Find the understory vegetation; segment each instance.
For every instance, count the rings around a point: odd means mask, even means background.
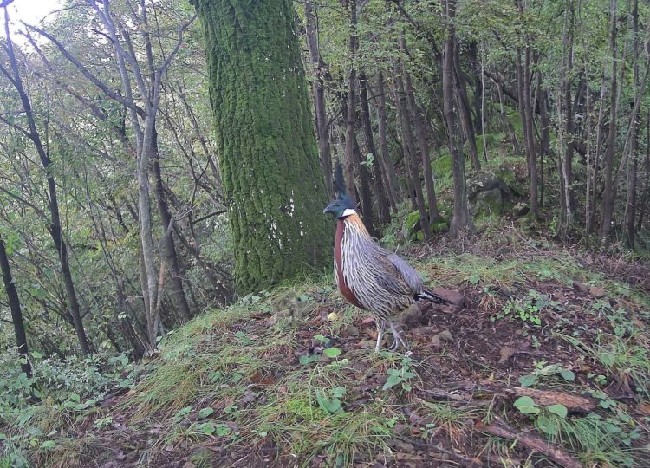
[[[210,310],[162,338],[158,354],[135,365],[122,356],[70,359],[63,363],[33,355],[34,379],[28,380],[17,371],[1,390],[3,464],[7,466],[53,466],[130,464],[211,466],[218,462],[233,466],[286,465],[333,466],[384,464],[454,466],[532,466],[544,460],[564,466],[641,466],[647,455],[650,391],[648,266],[642,262],[561,248],[543,236],[528,237],[516,226],[504,227],[486,218],[478,236],[459,241],[442,239],[435,245],[407,245],[402,253],[413,260],[431,286],[455,287],[467,298],[464,308],[426,309],[408,320],[412,355],[372,351],[376,330],[370,317],[342,301],[328,276],[247,295],[228,308]]]

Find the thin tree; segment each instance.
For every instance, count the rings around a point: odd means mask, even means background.
[[[30,98],[25,89],[16,56],[9,25],[9,16],[7,7],[12,1],[5,1],[2,5],[4,9],[4,25],[6,41],[4,47],[9,59],[10,71],[1,66],[0,71],[11,83],[18,93],[27,122],[27,129],[24,129],[9,121],[4,121],[25,135],[32,143],[38,155],[46,176],[48,191],[48,205],[50,216],[50,224],[48,230],[57,251],[66,293],[67,305],[80,346],[81,352],[85,355],[91,354],[91,347],[82,320],[82,316],[75,286],[70,267],[68,246],[64,237],[57,195],[57,188],[52,169],[52,161],[49,154],[49,150],[41,137],[37,124]]]
[[[382,168],[382,173],[385,177],[385,182],[384,186],[388,188],[388,197],[391,205],[391,209],[396,213],[399,194],[399,186],[395,169],[391,159],[388,144],[387,130],[388,122],[386,108],[386,94],[383,74],[380,70],[378,77],[377,98],[376,105],[378,126],[379,150],[378,158]]]
[[[442,69],[443,79],[442,85],[444,114],[449,142],[449,147],[452,158],[452,170],[454,191],[453,214],[450,229],[451,235],[455,237],[464,231],[473,231],[473,225],[468,206],[465,170],[465,159],[460,148],[458,133],[458,119],[456,110],[454,82],[456,35],[453,23],[456,9],[455,0],[444,0],[444,17],[446,21],[444,49]]]
[[[310,59],[314,75],[312,82],[312,92],[313,96],[316,128],[321,164],[327,190],[329,195],[333,194],[331,149],[330,148],[324,84],[324,79],[326,72],[326,66],[321,57],[318,37],[319,33],[316,8],[311,0],[304,0],[305,15],[306,21],[306,36]]]
[[[618,93],[617,70],[617,22],[618,18],[617,7],[617,0],[610,0],[610,36],[609,45],[612,56],[611,67],[611,87],[610,91],[611,95],[609,127],[607,137],[607,144],[604,161],[605,182],[603,196],[603,209],[600,230],[600,237],[602,245],[608,245],[611,230],[616,192],[614,173],[614,164],[616,145],[617,123],[617,99]]]
[[[375,142],[370,114],[368,98],[368,80],[364,71],[359,76],[359,94],[362,125],[364,133],[367,152],[372,155],[373,183],[374,193],[377,204],[377,211],[379,215],[379,222],[387,225],[390,221],[390,210],[388,198],[384,186],[382,174],[382,168],[379,162],[381,157],[376,152]]]
[[[4,287],[9,301],[9,306],[13,324],[15,335],[16,346],[20,361],[22,370],[29,379],[32,375],[32,370],[28,358],[29,350],[25,330],[24,320],[20,303],[15,284],[11,274],[11,269],[5,244],[0,234],[0,271],[2,274]]]

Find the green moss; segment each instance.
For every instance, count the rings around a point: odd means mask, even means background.
[[[206,39],[211,103],[216,121],[216,138],[225,195],[229,208],[235,258],[235,275],[239,293],[246,293],[261,290],[308,272],[320,271],[331,262],[331,225],[322,212],[327,200],[317,152],[299,46],[295,35],[294,12],[291,2],[284,0],[251,3],[240,0],[196,0],[196,6],[203,23]]]

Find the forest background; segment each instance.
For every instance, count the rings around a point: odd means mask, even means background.
[[[650,7],[639,0],[449,0],[435,1],[369,0],[269,2],[284,19],[269,34],[298,49],[286,62],[274,61],[274,42],[258,38],[247,43],[252,55],[271,62],[262,72],[289,83],[280,100],[269,100],[268,88],[249,87],[250,98],[219,107],[215,92],[246,81],[245,67],[208,27],[211,3],[158,0],[69,1],[39,24],[24,24],[11,17],[11,2],[4,0],[0,82],[0,263],[5,282],[0,301],[0,370],[6,391],[26,388],[19,380],[32,381],[32,364],[46,362],[52,371],[70,360],[133,362],[154,351],[163,336],[207,310],[223,307],[284,283],[320,276],[331,268],[331,225],[319,211],[333,194],[332,174],[335,164],[343,165],[348,191],[358,202],[367,229],[387,246],[451,239],[468,242],[487,227],[512,222],[523,235],[590,252],[647,261],[650,244],[650,93],[647,85],[650,66]],[[246,148],[260,145],[260,131],[269,122],[285,122],[299,149],[284,147],[245,159]],[[255,29],[245,1],[212,2],[233,12],[232,24]],[[283,157],[284,180],[268,169]],[[238,109],[257,104],[248,120],[238,117]]]

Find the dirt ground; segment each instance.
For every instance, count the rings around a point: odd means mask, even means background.
[[[173,438],[169,420],[150,417],[133,423],[133,413],[121,408],[134,392],[116,392],[100,404],[104,413],[112,415],[112,425],[99,430],[92,417],[73,424],[68,436],[82,440],[79,461],[84,466],[120,467],[125,466],[162,466],[190,468],[196,466],[416,466],[462,467],[473,466],[616,466],[579,458],[569,441],[544,437],[534,426],[530,415],[521,413],[513,404],[520,397],[530,396],[541,408],[559,404],[567,409],[567,418],[577,418],[602,409],[602,402],[613,401],[629,415],[640,436],[630,444],[629,450],[636,454],[636,467],[647,453],[650,409],[646,390],[629,373],[616,371],[563,337],[569,336],[591,345],[616,332],[625,339],[632,332],[615,330],[617,323],[638,331],[633,342],[647,349],[649,312],[628,297],[611,293],[600,285],[523,276],[503,287],[463,281],[458,287],[436,290],[457,302],[447,306],[425,305],[402,319],[412,351],[408,362],[415,377],[409,380],[409,391],[396,391],[387,414],[395,419],[391,434],[376,453],[361,451],[348,460],[339,460],[323,449],[306,459],[294,456],[280,440],[269,437],[231,439],[213,436]],[[239,401],[212,401],[215,415],[230,405],[256,412],[256,406],[267,399],[269,392],[282,391],[281,379],[299,366],[301,357],[321,354],[324,348],[338,348],[349,363],[339,371],[347,389],[343,405],[345,413],[360,412],[380,397],[387,380],[386,366],[377,363],[372,351],[377,333],[371,316],[361,313],[332,332],[332,314],[343,314],[346,306],[329,293],[312,292],[313,305],[295,329],[293,343],[278,347],[273,357],[274,371],[248,376],[248,387]],[[601,273],[606,279],[627,284],[646,294],[650,294],[650,267],[641,263],[630,263],[604,257],[581,257],[583,268]],[[277,318],[274,310],[265,310],[233,324],[223,332],[263,338]],[[506,304],[534,305],[529,290],[546,302],[537,315],[540,325],[521,318],[518,311],[503,315]],[[536,385],[523,385],[520,379],[536,372]],[[443,408],[454,410],[446,418],[435,412]],[[612,321],[611,311],[618,311],[620,322]],[[251,429],[241,425],[235,428],[243,433]],[[313,338],[321,333],[328,342]],[[593,376],[606,376],[600,383]],[[504,252],[503,259],[515,253]],[[423,253],[409,252],[417,258]],[[435,264],[428,272],[435,274]]]

